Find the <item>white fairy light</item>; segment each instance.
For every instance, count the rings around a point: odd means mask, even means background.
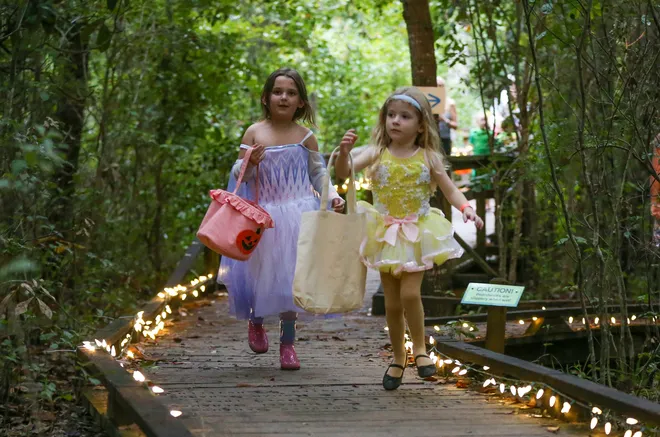
[[[536,395],[536,399],[540,399],[543,395],[544,393],[544,389],[540,388],[542,389],[539,389]]]
[[[561,413],[565,414],[569,412],[571,408],[571,407],[570,403],[566,402],[565,401],[561,410]]]
[[[597,417],[593,417],[591,420],[590,427],[592,430],[596,427],[598,423],[598,419]]]
[[[151,389],[153,393],[158,394],[164,393],[164,391],[161,387],[157,386],[153,386]]]
[[[504,393],[505,389],[505,385],[506,384],[502,383],[500,385],[500,392],[503,393]]]
[[[462,376],[468,373],[468,370],[467,369],[463,369],[457,374],[461,376]]]
[[[483,370],[486,371],[487,371],[491,368],[488,366],[483,366]]]
[[[638,420],[634,418],[630,417],[626,419],[626,423],[629,425],[636,425],[638,422]]]
[[[182,415],[182,412],[177,410],[171,410],[170,412],[171,416],[175,417],[176,418]]]
[[[135,372],[134,370],[133,377],[134,379],[139,382],[144,382],[146,378],[145,377],[141,372],[136,370]]]
[[[601,409],[597,407],[593,407],[592,409],[592,413],[594,414],[598,414],[598,415],[602,414],[602,410]]]
[[[608,436],[610,434],[612,426],[610,422],[607,422],[604,427],[605,432]]]
[[[552,395],[554,396],[551,396],[549,402],[549,406],[552,407],[555,405],[556,401],[556,396]]]

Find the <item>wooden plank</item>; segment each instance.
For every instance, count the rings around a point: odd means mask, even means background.
[[[187,249],[184,255],[175,268],[175,269],[166,282],[165,287],[172,287],[181,283],[186,275],[194,264],[198,256],[205,247],[196,237]],[[212,272],[205,272],[206,275]]]
[[[126,370],[122,368],[118,362],[104,352],[89,351],[79,347],[78,355],[87,370],[94,375],[101,379],[108,392],[108,399],[114,401],[128,417],[117,418],[121,422],[136,423],[147,437],[188,437],[192,435],[179,420],[171,416],[168,409],[146,388],[138,384]],[[109,413],[112,420],[117,423],[116,419]],[[109,404],[108,409],[113,408]]]
[[[364,312],[330,319],[300,316],[296,347],[302,368],[294,373],[279,370],[277,319],[267,319],[265,325],[270,341],[270,350],[264,354],[254,354],[248,349],[246,323],[227,317],[228,301],[223,299],[208,306],[188,309],[188,316],[168,320],[167,334],[155,341],[149,340],[141,345],[146,358],[156,364],[144,370],[147,377],[166,391],[157,398],[168,406],[185,412],[180,418],[194,436],[253,435],[307,435],[322,436],[417,435],[472,436],[477,435],[548,436],[543,424],[557,423],[510,414],[515,408],[501,403],[496,399],[447,384],[419,380],[413,367],[405,370],[403,386],[393,392],[383,390],[381,383],[383,372],[391,358],[385,346],[389,341],[384,318],[367,317]],[[577,435],[573,428],[562,429],[562,435]]]
[[[548,308],[545,310],[540,309],[513,311],[507,312],[506,320],[529,319],[533,317],[546,317],[544,318],[577,316],[582,317],[582,307],[571,307],[569,308]],[[462,320],[474,322],[483,322],[487,321],[487,313],[481,313],[477,314],[425,318],[425,325],[428,326],[445,324],[451,321]],[[629,313],[646,311],[648,307],[644,305],[627,305]],[[618,314],[621,310],[620,306],[616,305],[612,305],[607,307],[608,314]],[[586,309],[590,311],[590,315],[599,309],[591,306]]]
[[[522,360],[494,352],[464,342],[438,341],[437,348],[440,352],[459,360],[480,365],[489,365],[492,373],[509,375],[522,380],[545,383],[556,390],[574,399],[600,407],[610,409],[627,417],[633,417],[646,424],[660,425],[660,404],[619,391],[612,388]]]
[[[486,167],[492,164],[506,166],[514,162],[515,158],[509,155],[497,154],[490,155],[481,155],[459,156],[452,156],[448,157],[452,170],[477,169]]]
[[[456,233],[454,233],[453,237],[461,246],[474,260],[485,272],[493,276],[498,276],[497,272],[493,268],[473,249]]]
[[[483,196],[479,196],[476,201],[477,205],[476,214],[484,220],[484,225],[481,229],[477,229],[477,244],[476,251],[481,257],[485,258],[486,250],[486,200]]]

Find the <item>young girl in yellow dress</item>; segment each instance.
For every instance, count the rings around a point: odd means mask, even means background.
[[[374,203],[360,202],[357,209],[368,214],[367,236],[361,247],[362,262],[371,268],[379,270],[384,292],[387,323],[394,356],[394,360],[388,367],[383,378],[383,387],[388,390],[397,389],[401,383],[407,356],[404,344],[405,327],[404,312],[412,339],[415,362],[420,377],[425,378],[436,374],[435,365],[426,353],[424,330],[424,312],[421,297],[421,285],[424,271],[462,255],[463,251],[453,237],[453,227],[440,210],[430,207],[430,199],[436,188],[440,188],[448,201],[462,212],[464,221],[472,220],[478,229],[483,227],[483,220],[477,216],[465,197],[453,183],[445,170],[430,105],[423,93],[413,86],[396,90],[381,107],[378,123],[373,132],[371,145],[354,159],[355,172],[367,168],[367,175],[371,181]],[[350,129],[342,139],[336,166],[337,178],[344,179],[349,173],[348,156],[357,139],[355,132]]]

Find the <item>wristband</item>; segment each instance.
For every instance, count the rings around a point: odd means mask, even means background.
[[[464,203],[466,204],[461,205],[459,209],[462,214],[466,208],[469,207],[471,208],[471,205],[468,203]]]

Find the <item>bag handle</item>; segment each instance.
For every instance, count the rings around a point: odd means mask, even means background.
[[[250,157],[254,148],[249,146],[244,156],[239,176],[237,180],[235,188],[232,194],[236,194],[238,189],[242,183],[243,178],[246,172]],[[257,164],[255,171],[255,184],[256,182],[255,191],[255,203],[258,204],[259,202],[259,164]]]
[[[350,177],[349,175],[350,183],[347,191],[346,200],[347,214],[355,214],[357,209],[356,197],[355,180],[353,158],[349,152]],[[340,147],[337,147],[331,154],[328,164],[328,169],[324,177],[324,182],[321,200],[320,210],[325,211],[327,210],[327,205],[329,193],[330,177],[329,169],[335,162]]]

